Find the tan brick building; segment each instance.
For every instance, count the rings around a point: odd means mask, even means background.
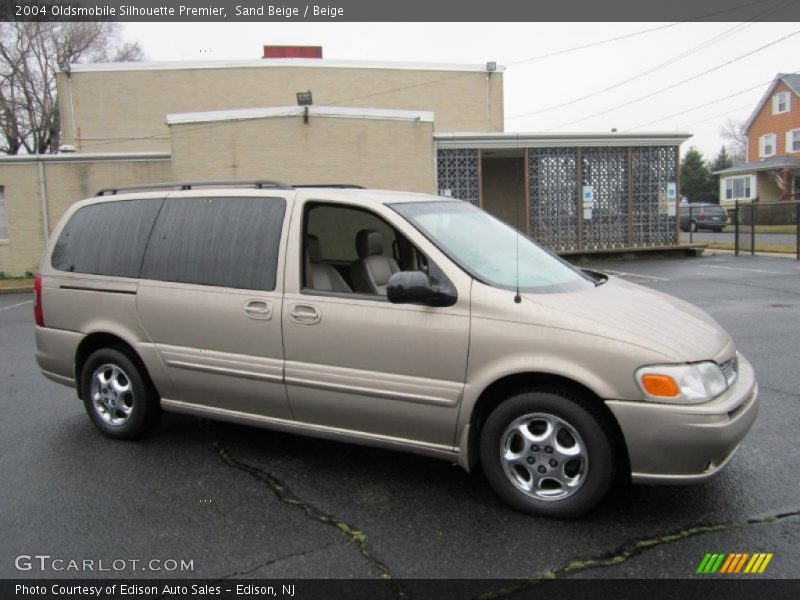
[[[105,187],[137,183],[214,179],[274,179],[296,184],[339,183],[453,195],[482,206],[558,250],[672,245],[678,241],[674,211],[664,208],[677,200],[678,147],[688,134],[626,134],[540,135],[503,133],[503,68],[490,63],[483,65],[423,64],[339,61],[308,58],[271,58],[260,60],[73,65],[58,75],[58,98],[62,119],[62,140],[72,151],[55,155],[0,157],[0,273],[17,274],[35,270],[49,231],[68,205]],[[298,107],[298,92],[311,92],[312,105]]]

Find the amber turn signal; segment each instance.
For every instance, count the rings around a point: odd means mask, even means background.
[[[641,378],[641,382],[644,389],[647,393],[654,397],[659,397],[674,398],[680,396],[680,388],[673,378],[667,375],[657,374],[644,374]]]

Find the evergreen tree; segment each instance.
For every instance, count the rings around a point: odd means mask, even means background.
[[[723,145],[711,165],[711,172],[713,172],[733,167],[733,159],[727,151],[726,147]]]
[[[712,185],[715,192],[715,199],[711,201],[718,204],[719,200],[719,187],[720,175],[713,174],[718,171],[730,168],[734,166],[734,159],[727,151],[726,147],[723,145],[710,166],[711,180]]]
[[[682,160],[680,168],[681,188],[682,194],[688,198],[690,202],[718,202],[718,191],[714,176],[712,176],[708,166],[701,152],[692,146]]]

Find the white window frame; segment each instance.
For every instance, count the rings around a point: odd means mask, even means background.
[[[786,136],[786,153],[800,153],[800,129],[794,129],[787,131]]]
[[[773,133],[769,133],[763,135],[759,137],[759,157],[764,158],[774,156],[776,153],[776,148],[777,136]],[[768,145],[772,146],[771,147],[771,152],[767,153],[766,149]],[[771,143],[767,144],[767,139],[771,139]]]
[[[777,115],[787,113],[791,110],[791,94],[787,91],[783,91],[777,93],[773,95],[772,100],[772,114]],[[780,109],[781,102],[785,102],[785,106],[783,110]]]
[[[0,185],[0,244],[7,244],[9,241],[7,211],[4,186]]]
[[[723,190],[723,199],[727,201],[746,200],[752,199],[753,195],[753,179],[751,175],[742,175],[744,176],[729,177],[724,179]],[[736,195],[736,183],[741,182],[741,189],[742,195]],[[728,195],[730,190],[730,196]]]

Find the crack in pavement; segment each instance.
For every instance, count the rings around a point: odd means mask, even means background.
[[[216,578],[211,581],[212,584],[219,583],[235,577],[252,573],[264,567],[290,559],[306,555],[329,548],[335,545],[333,542],[320,547],[293,553],[264,561],[244,570],[238,571]],[[161,600],[166,598],[175,597],[175,595],[164,591],[161,595],[157,596],[155,600]]]
[[[367,538],[366,534],[347,522],[343,521],[295,495],[282,481],[267,471],[245,463],[237,459],[220,443],[215,441],[213,445],[220,457],[227,465],[242,471],[264,484],[272,491],[279,501],[301,511],[309,518],[327,526],[333,527],[350,541],[356,545],[361,555],[376,569],[380,572],[380,578],[393,581],[392,586],[396,591],[399,598],[410,598],[408,591],[394,579],[391,571],[387,565],[373,554],[367,544]]]
[[[233,578],[238,576],[250,574],[260,569],[286,560],[303,556],[327,549],[335,545],[337,545],[332,542],[323,546],[316,548],[301,551],[289,554],[265,561],[247,569],[235,572],[221,577],[217,581]]]
[[[599,556],[580,560],[574,560],[567,565],[550,571],[538,577],[522,580],[512,585],[477,596],[477,600],[492,600],[509,596],[523,590],[563,576],[582,571],[603,567],[616,566],[654,547],[710,533],[745,528],[753,525],[772,524],[790,518],[800,516],[800,509],[788,512],[778,513],[764,517],[709,525],[700,525],[660,536],[629,541],[623,544],[612,551]]]

